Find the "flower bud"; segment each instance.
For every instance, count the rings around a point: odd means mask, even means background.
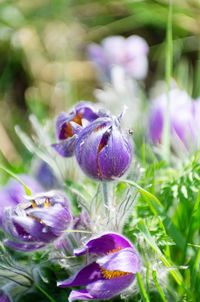
[[[5,208],[2,219],[3,228],[7,234],[11,235],[14,240],[6,240],[5,245],[18,250],[25,251],[31,251],[42,247],[61,236],[63,232],[67,229],[72,220],[72,216],[69,207],[68,201],[62,193],[54,191],[50,191],[50,192],[39,194],[30,198],[27,197],[26,201],[20,203],[15,207],[11,207]]]
[[[88,176],[101,180],[111,180],[117,177],[122,176],[126,172],[130,165],[132,158],[132,141],[130,137],[121,131],[120,126],[118,118],[104,117],[98,119],[81,131],[77,140],[75,152],[76,158],[81,168]]]

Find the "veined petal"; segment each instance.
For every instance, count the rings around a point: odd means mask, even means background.
[[[86,288],[88,292],[92,297],[93,295],[93,299],[100,299],[105,300],[110,299],[117,295],[122,293],[125,289],[131,285],[134,280],[135,276],[136,275],[130,274],[129,275],[123,276],[118,278],[99,280],[89,284]]]
[[[74,252],[75,255],[79,256],[84,254],[89,253],[104,255],[108,253],[113,253],[118,251],[124,248],[131,247],[132,249],[132,244],[124,237],[115,233],[106,233],[101,236],[88,241],[83,248],[79,249],[76,249]]]
[[[96,261],[104,270],[113,271],[117,271],[122,272],[135,274],[136,272],[140,271],[141,267],[141,262],[139,256],[136,251],[132,248],[126,248],[119,251],[100,258]]]
[[[102,278],[100,268],[98,264],[94,262],[86,266],[82,269],[75,275],[63,281],[58,282],[57,285],[60,287],[80,286],[82,286],[90,284],[90,283],[100,279]]]
[[[99,153],[98,156],[98,161],[99,169],[101,173],[103,179],[110,179],[115,177],[119,177],[124,174],[127,169],[129,168],[132,158],[132,143],[130,138],[129,137],[125,137],[115,125],[113,125],[111,133],[105,146]]]
[[[15,250],[23,251],[26,252],[30,252],[36,250],[45,246],[45,244],[39,242],[37,243],[27,243],[17,242],[10,240],[4,240],[4,245]]]
[[[83,289],[81,290],[72,290],[68,298],[68,301],[71,302],[77,300],[92,300],[95,298],[90,294],[89,294],[87,290]]]
[[[65,208],[61,205],[60,204],[56,204],[50,208],[38,208],[32,209],[29,211],[29,215],[38,220],[39,220],[45,225],[52,228],[53,233],[55,233],[55,235],[60,235],[60,232],[64,231],[69,225],[72,220],[72,216],[69,210]]]
[[[69,157],[73,156],[75,149],[75,144],[77,139],[77,135],[74,135],[74,136],[58,143],[53,144],[51,145],[54,149],[56,151],[62,156],[65,157]]]

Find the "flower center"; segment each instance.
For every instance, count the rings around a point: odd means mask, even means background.
[[[111,279],[118,278],[129,275],[132,273],[120,271],[116,270],[112,271],[104,269],[105,268],[100,267],[100,270],[102,275],[104,279]]]

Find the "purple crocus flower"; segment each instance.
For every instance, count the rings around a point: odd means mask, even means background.
[[[106,233],[87,242],[84,247],[78,250],[75,250],[74,255],[79,256],[86,255],[87,260],[90,262],[84,266],[78,273],[66,280],[57,283],[61,287],[81,286],[84,288],[72,291],[68,299],[70,302],[76,300],[107,300],[112,298],[121,293],[133,283],[136,273],[140,271],[141,267],[141,263],[139,255],[131,243],[123,236],[115,233]]]
[[[21,183],[14,179],[10,179],[7,185],[3,187],[0,191],[0,224],[1,226],[2,215],[4,208],[10,206],[15,206],[23,200],[24,200],[25,192],[23,187]],[[27,175],[23,174],[24,175],[19,175],[19,177],[31,190],[33,194],[41,192],[43,190],[40,184],[33,178]]]
[[[98,69],[106,78],[110,78],[110,72],[111,68],[115,65],[121,66],[127,74],[137,80],[144,79],[147,73],[148,67],[148,62],[147,58],[148,50],[148,45],[144,39],[136,35],[132,35],[131,37],[125,38],[121,36],[113,36],[106,38],[102,41],[101,46],[94,43],[88,46],[88,54],[90,59],[94,62]]]
[[[130,165],[132,158],[132,142],[131,137],[122,132],[119,119],[110,117],[104,117],[98,119],[92,123],[84,129],[80,133],[76,143],[76,148],[75,152],[76,158],[81,168],[88,176],[101,180],[111,180],[117,177],[121,176],[126,172]]]
[[[64,195],[61,192],[51,191],[46,193],[42,193],[31,197],[21,202],[15,207],[5,207],[2,219],[3,230],[13,238],[10,240],[5,240],[4,244],[17,250],[26,251],[32,251],[41,247],[58,238],[68,227],[72,219],[68,201]]]
[[[79,102],[75,107],[69,114],[62,112],[58,117],[56,123],[56,134],[58,141],[58,143],[52,145],[55,150],[62,156],[65,157],[69,157],[73,156],[75,148],[75,144],[79,133],[87,124],[93,121],[99,117],[99,115],[93,108],[89,102],[88,103],[84,102]]]
[[[195,125],[195,118],[197,110],[197,106],[195,104],[185,91],[182,91],[178,89],[174,89],[170,91],[169,100],[169,114],[170,134],[171,142],[172,146],[182,145],[189,149],[195,147],[197,142],[196,143],[197,134],[196,136],[198,125]],[[166,116],[167,108],[167,97],[165,93],[154,100],[153,104],[151,108],[149,122],[149,134],[151,141],[155,144],[162,143],[164,127],[164,120]]]

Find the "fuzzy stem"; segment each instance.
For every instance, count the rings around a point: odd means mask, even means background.
[[[108,183],[104,181],[102,183],[102,190],[104,203],[107,207],[109,203],[108,185]]]
[[[140,292],[142,297],[142,300],[145,302],[150,302],[149,298],[144,285],[141,275],[138,271],[136,274],[136,276],[137,280],[139,288],[140,288]]]

